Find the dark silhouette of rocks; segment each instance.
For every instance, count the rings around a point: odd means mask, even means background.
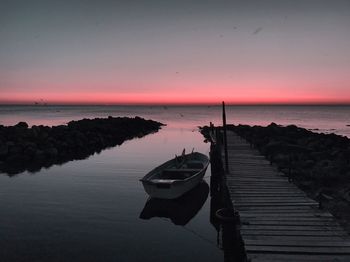
[[[0,172],[6,173],[12,175],[22,172],[26,170],[33,172],[39,171],[43,167],[48,167],[55,164],[60,164],[72,160],[83,159],[106,148],[120,145],[125,141],[137,137],[141,137],[159,130],[163,124],[155,121],[143,119],[139,117],[131,118],[119,118],[110,117],[106,118],[86,119],[76,121],[71,121],[66,125],[62,125],[50,127],[46,126],[33,126],[29,128],[27,123],[21,122],[14,126],[4,126],[0,125]]]

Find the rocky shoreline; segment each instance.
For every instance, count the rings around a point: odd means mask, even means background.
[[[259,126],[237,125],[228,125],[227,129],[232,130],[245,139],[263,155],[292,181],[308,194],[312,198],[320,202],[322,207],[328,210],[343,223],[348,232],[350,232],[350,139],[344,136],[333,134],[316,133],[309,130],[292,125],[288,126],[281,126],[273,123],[265,127]],[[204,133],[208,132],[209,127],[205,127],[202,132]]]
[[[160,129],[163,124],[152,120],[148,120],[138,117],[133,118],[121,117],[111,117],[105,118],[85,119],[77,121],[72,121],[65,125],[54,126],[52,127],[42,125],[29,127],[27,123],[21,122],[14,126],[4,126],[0,125],[0,173],[5,173],[11,176],[20,173],[24,171],[35,172],[39,171],[43,167],[47,168],[55,164],[61,164],[73,160],[83,159],[106,148],[122,144],[125,140],[129,140],[136,137],[142,137],[148,134],[156,132]]]

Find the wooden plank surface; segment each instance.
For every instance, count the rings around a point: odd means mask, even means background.
[[[249,144],[230,130],[227,134],[229,165],[229,172],[227,176],[227,184],[234,207],[239,211],[241,220],[240,231],[248,257],[252,262],[257,261],[350,261],[350,237],[337,222],[332,215],[327,212],[318,209],[318,203],[310,198],[292,183],[289,182],[287,177],[279,171],[256,150],[251,148]]]
[[[349,262],[349,258],[348,255],[330,254],[321,254],[323,255],[315,254],[292,254],[270,253],[253,253],[250,257],[251,261],[268,262],[292,262],[290,261],[297,262]]]

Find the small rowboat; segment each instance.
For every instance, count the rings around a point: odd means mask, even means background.
[[[198,152],[194,152],[187,154],[183,151],[182,155],[168,161],[157,167],[144,176],[140,181],[141,181],[145,190],[151,198],[174,199],[181,196],[199,184],[202,180],[209,164],[209,160],[207,156]]]

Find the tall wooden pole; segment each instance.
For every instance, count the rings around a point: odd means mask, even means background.
[[[228,157],[227,140],[226,120],[225,103],[223,100],[222,104],[222,108],[223,126],[224,138],[223,136],[224,144],[225,162],[225,170],[227,174],[229,172]]]

